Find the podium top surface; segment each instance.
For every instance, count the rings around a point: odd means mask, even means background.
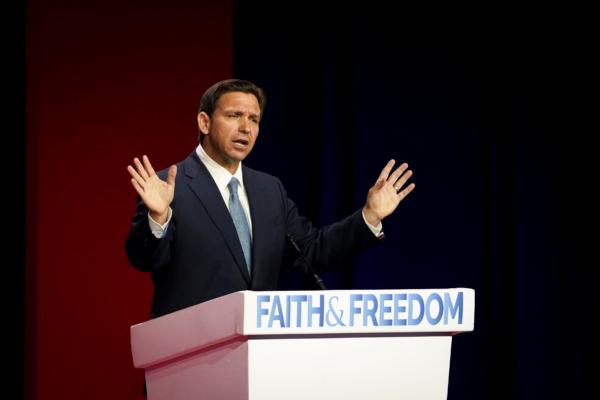
[[[451,288],[453,289],[359,290],[237,292],[193,306],[135,325],[131,326],[131,340],[134,365],[139,368],[144,368],[182,355],[237,338],[271,336],[284,338],[289,335],[326,336],[393,334],[398,335],[429,335],[454,334],[474,330],[475,291],[468,288]]]

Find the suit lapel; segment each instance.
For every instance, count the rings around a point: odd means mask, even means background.
[[[185,160],[185,174],[189,178],[188,185],[192,191],[198,198],[206,210],[213,223],[222,236],[237,265],[247,282],[250,283],[250,278],[239,239],[230,214],[224,202],[220,192],[212,177],[195,152]]]
[[[252,279],[253,282],[260,282],[260,276],[264,271],[263,264],[266,251],[265,235],[269,226],[267,226],[269,212],[267,207],[267,203],[261,187],[254,172],[244,167],[243,173],[244,179],[244,185],[247,193],[252,221],[253,240]]]

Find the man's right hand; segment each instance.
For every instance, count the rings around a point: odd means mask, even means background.
[[[134,188],[137,192],[148,209],[152,219],[161,225],[165,223],[167,219],[169,207],[174,197],[175,179],[177,171],[177,167],[173,165],[169,168],[166,182],[160,179],[155,172],[147,156],[145,154],[142,158],[143,163],[136,157],[134,161],[135,168],[130,165],[126,166],[128,171],[132,177],[131,182]]]

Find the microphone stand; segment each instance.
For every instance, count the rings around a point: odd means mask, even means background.
[[[312,275],[318,287],[322,290],[327,290],[327,289],[322,280],[320,276],[315,272],[310,264],[306,260],[302,252],[296,242],[290,234],[286,234],[288,239],[298,254],[298,257],[303,265],[306,267],[306,271]]]

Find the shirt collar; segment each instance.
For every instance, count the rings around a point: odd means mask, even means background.
[[[220,191],[223,191],[228,185],[232,177],[236,177],[241,187],[244,188],[242,169],[241,167],[242,163],[240,162],[237,170],[233,175],[226,169],[211,158],[205,151],[200,142],[196,149],[196,153],[208,170]]]

